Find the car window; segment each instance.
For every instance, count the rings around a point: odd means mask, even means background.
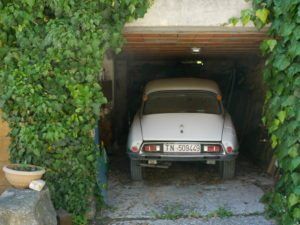
[[[144,103],[143,114],[145,115],[149,114],[170,113],[201,113],[220,114],[222,111],[221,103],[217,99],[217,95],[214,93],[203,91],[170,91],[166,92],[164,91],[162,92],[155,92],[148,95],[147,99]]]

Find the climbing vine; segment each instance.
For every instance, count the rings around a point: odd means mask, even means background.
[[[122,30],[126,22],[143,16],[150,4],[148,0],[0,0],[0,104],[4,119],[8,122],[11,129],[10,135],[12,142],[10,146],[10,158],[12,162],[30,163],[43,166],[48,170],[45,176],[56,208],[63,208],[77,216],[83,216],[88,208],[89,200],[96,190],[96,165],[97,153],[92,131],[95,127],[99,114],[100,105],[106,101],[101,91],[99,82],[104,54],[109,48],[119,52],[123,42],[122,35]]]
[[[235,24],[241,21],[244,26],[250,21],[253,21],[256,27],[260,29],[268,25],[267,27],[270,38],[262,42],[261,47],[262,52],[265,57],[264,81],[268,89],[266,95],[263,121],[267,127],[270,135],[270,139],[272,147],[277,160],[280,173],[280,178],[274,190],[265,196],[265,200],[268,204],[268,212],[270,216],[277,218],[280,224],[287,225],[299,224],[300,218],[300,0],[291,0],[287,1],[273,0],[252,0],[253,8],[249,9],[243,10],[240,18],[231,18],[230,23]]]

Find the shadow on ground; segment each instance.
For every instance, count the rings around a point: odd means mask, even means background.
[[[237,166],[237,173],[235,179],[223,181],[218,176],[217,166],[197,163],[175,163],[168,169],[159,169],[147,168],[145,172],[145,179],[141,182],[135,182],[131,181],[129,175],[128,162],[125,156],[121,157],[111,158],[108,191],[109,206],[105,209],[98,213],[95,224],[116,225],[179,225],[183,224],[190,225],[202,224],[206,225],[225,224],[232,225],[236,224],[243,225],[270,225],[275,224],[274,221],[268,220],[264,217],[264,206],[260,200],[265,191],[273,186],[273,180],[254,165],[244,160],[239,160]]]

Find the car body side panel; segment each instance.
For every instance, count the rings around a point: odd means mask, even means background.
[[[222,138],[222,142],[225,147],[231,146],[234,150],[235,152],[238,151],[239,146],[235,129],[233,123],[229,114],[230,113],[226,113],[225,116],[224,126],[223,131]]]
[[[139,111],[135,116],[131,125],[131,126],[128,137],[127,148],[128,150],[131,149],[132,146],[136,146],[136,147],[140,148],[141,145],[143,141],[142,133],[141,128],[139,115]]]

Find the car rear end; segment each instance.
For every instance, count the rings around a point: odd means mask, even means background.
[[[232,139],[236,138],[234,128],[230,130],[230,116],[224,111],[219,93],[207,90],[165,90],[149,93],[144,97],[144,101],[140,111],[137,113],[134,124],[131,129],[137,130],[136,126],[139,126],[141,141],[129,141],[129,149],[128,153],[131,160],[131,169],[136,170],[137,166],[144,167],[159,167],[166,168],[174,161],[205,161],[210,164],[214,164],[218,161],[222,162],[233,161],[237,155],[237,141]],[[225,142],[224,139],[224,127],[226,124],[226,131],[233,131],[232,135],[225,134]],[[133,140],[132,134],[128,140]],[[141,175],[141,171],[137,174]]]

